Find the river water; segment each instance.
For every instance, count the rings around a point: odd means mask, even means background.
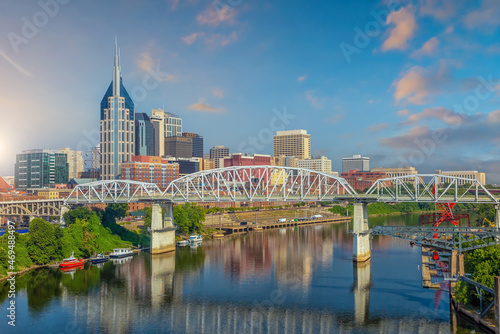
[[[143,252],[127,259],[112,260],[100,266],[86,264],[84,269],[66,274],[52,268],[39,269],[16,278],[16,327],[8,326],[7,310],[10,300],[7,295],[9,287],[8,282],[0,283],[0,333],[131,333],[135,332],[158,333],[472,333],[482,332],[451,311],[447,292],[421,288],[421,248],[411,246],[405,241],[376,235],[372,241],[372,259],[363,265],[352,264],[352,240],[349,223],[333,225],[323,225],[276,230],[229,237],[223,240],[207,240],[198,248],[178,248],[176,252],[155,256]],[[370,225],[418,225],[420,221],[417,215],[370,218]]]

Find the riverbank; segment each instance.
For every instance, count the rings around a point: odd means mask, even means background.
[[[455,298],[454,288],[450,288],[450,301],[452,308],[473,323],[480,325],[485,331],[492,333],[496,333],[495,319],[487,319],[481,318],[479,313],[474,310],[468,309],[467,306],[462,303],[459,303]]]

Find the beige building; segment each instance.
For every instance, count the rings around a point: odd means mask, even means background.
[[[276,135],[274,135],[273,140],[273,156],[294,156],[300,160],[307,159],[311,159],[311,143],[310,136],[306,130],[289,130],[287,131],[278,131]]]
[[[166,112],[162,109],[152,109],[152,111],[150,119],[152,123],[155,130],[155,156],[161,156],[168,155],[165,150],[166,150],[165,143],[165,138],[170,137],[182,137],[182,119],[178,116],[171,113]]]
[[[295,165],[299,168],[303,168],[317,171],[327,173],[331,173],[332,164],[331,160],[326,157],[322,156],[314,159],[309,159],[297,160]]]
[[[379,167],[371,169],[371,172],[377,172],[386,173],[389,178],[396,177],[412,175],[418,174],[418,171],[413,167],[410,166],[406,167],[386,168]]]
[[[276,156],[278,157],[271,157],[271,165],[274,166],[283,166],[283,158],[285,157],[281,156]]]
[[[214,146],[214,147],[210,149],[210,159],[214,159],[214,168],[218,168],[223,167],[223,158],[228,157],[230,156],[229,152],[229,148],[222,146]]]
[[[485,173],[476,171],[446,171],[436,170],[435,173],[437,174],[451,176],[463,178],[472,179],[478,180],[481,184],[485,185],[486,183],[485,177]],[[463,185],[469,183],[467,180],[458,180],[458,185]],[[443,182],[448,182],[445,180],[441,181],[440,179],[440,183]]]
[[[215,161],[214,159],[206,158],[204,159],[203,160],[203,170],[207,170],[214,169],[215,167]],[[205,156],[210,156],[206,154],[205,154]]]
[[[67,155],[67,160],[69,167],[69,180],[79,178],[81,177],[81,174],[84,170],[84,161],[83,156],[81,151],[71,151],[70,148],[62,148],[58,150]]]

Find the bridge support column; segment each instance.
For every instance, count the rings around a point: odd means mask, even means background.
[[[495,228],[500,228],[500,205],[496,204],[498,205],[495,205],[495,218],[494,222],[495,224]]]
[[[356,262],[362,262],[366,261],[371,258],[370,239],[369,227],[368,222],[368,218],[367,203],[354,203],[353,231],[354,240],[353,241],[353,260]]]
[[[65,223],[64,214],[70,211],[69,207],[65,205],[62,205],[60,209],[60,223]]]
[[[158,254],[176,250],[175,249],[175,232],[176,228],[173,224],[174,220],[173,215],[173,203],[169,202],[162,205],[159,204],[152,204],[151,233],[151,254]],[[162,206],[165,208],[165,220],[162,216]]]
[[[371,261],[369,260],[365,262],[357,262],[353,264],[353,273],[354,283],[353,287],[354,293],[355,317],[355,325],[363,325],[368,318],[369,312],[370,289],[371,283]]]

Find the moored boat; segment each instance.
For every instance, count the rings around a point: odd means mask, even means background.
[[[101,253],[96,256],[91,258],[91,262],[94,264],[106,262],[109,260],[109,257],[106,256],[102,253]]]
[[[133,255],[131,248],[117,248],[112,251],[114,252],[110,254],[110,258],[119,258],[131,256]]]
[[[179,246],[185,246],[189,245],[190,242],[187,240],[179,240],[181,241],[177,241],[176,245]]]
[[[80,266],[84,265],[84,261],[82,258],[78,259],[77,260],[74,256],[74,252],[72,252],[72,255],[68,258],[64,259],[59,265],[60,268],[71,268]]]
[[[192,244],[201,243],[202,241],[203,240],[201,235],[196,234],[192,234],[189,238],[189,243]]]

